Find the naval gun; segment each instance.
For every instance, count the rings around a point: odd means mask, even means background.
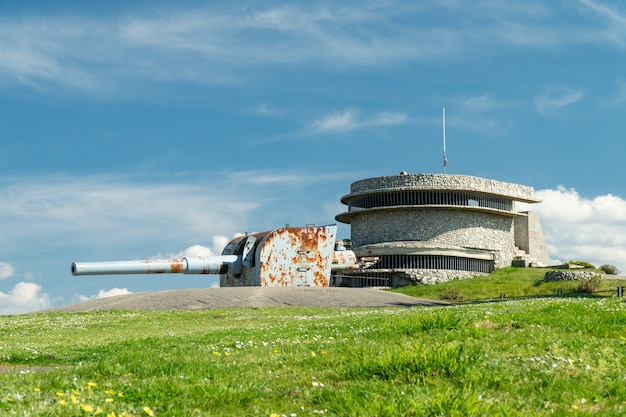
[[[264,232],[240,236],[230,241],[219,256],[196,256],[177,259],[93,262],[73,262],[70,270],[74,276],[93,275],[182,273],[187,274],[220,274],[220,287],[259,286],[316,286],[327,287],[333,284],[333,273],[347,272],[364,269],[372,264],[370,259],[359,260],[353,251],[346,249],[341,240],[336,240],[337,225],[323,226],[286,227]]]

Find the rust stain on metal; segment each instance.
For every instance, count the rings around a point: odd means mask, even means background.
[[[170,272],[173,273],[179,273],[183,272],[184,268],[184,263],[182,260],[176,259],[172,259],[170,263]]]
[[[306,227],[288,227],[258,234],[254,234],[256,241],[254,264],[247,267],[241,277],[234,277],[235,282],[252,281],[251,285],[270,286],[329,286],[329,282],[334,244],[336,226],[308,226]],[[223,251],[224,255],[241,255],[247,237],[243,236],[231,241]]]

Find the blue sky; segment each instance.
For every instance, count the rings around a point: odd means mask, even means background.
[[[623,171],[626,94],[626,5],[598,0],[561,1],[390,1],[286,2],[204,1],[83,2],[69,1],[1,2],[0,12],[0,314],[14,314],[119,293],[216,285],[217,276],[132,276],[77,278],[70,276],[71,261],[165,257],[197,253],[216,254],[235,234],[273,229],[284,225],[331,224],[343,208],[339,201],[354,180],[400,173],[442,173],[441,107],[446,107],[448,173],[472,175],[533,186],[543,202],[532,207],[540,216],[552,259],[611,263],[626,272],[626,188]],[[349,226],[340,225],[339,237],[349,237]]]

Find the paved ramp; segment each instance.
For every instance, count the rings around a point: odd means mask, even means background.
[[[242,287],[238,288],[216,288],[175,290],[129,294],[84,302],[42,311],[46,312],[84,312],[102,310],[202,310],[224,308],[297,306],[305,307],[346,308],[373,307],[404,307],[434,305],[448,305],[442,301],[417,298],[378,289],[302,287]]]

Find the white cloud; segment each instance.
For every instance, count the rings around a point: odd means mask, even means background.
[[[532,47],[624,42],[623,17],[616,11],[587,0],[583,4],[609,21],[610,31],[596,22],[580,19],[553,19],[556,14],[566,13],[578,17],[579,7],[551,8],[540,2],[499,5],[493,2],[415,4],[410,2],[372,2],[296,4],[264,7],[206,7],[193,9],[180,7],[135,9],[132,15],[123,9],[103,17],[85,15],[75,16],[70,12],[47,17],[38,17],[28,13],[5,14],[0,21],[0,81],[45,91],[51,85],[59,85],[86,92],[109,93],[123,84],[172,80],[199,83],[237,83],[270,66],[317,65],[334,68],[395,66],[406,62],[466,56],[498,46]]]
[[[562,87],[558,88],[552,88],[542,95],[535,97],[534,101],[535,107],[540,114],[547,115],[555,112],[562,108],[580,101],[584,96],[584,92],[582,89],[574,90],[567,87]]]
[[[216,235],[212,237],[212,250],[214,254],[220,255],[226,246],[232,239],[227,238],[226,236]],[[242,233],[237,233],[232,237],[235,238],[242,235]]]
[[[197,244],[199,245],[193,245],[189,247],[177,255],[172,257],[177,258],[199,256],[214,256],[215,252],[209,247]]]
[[[13,276],[15,272],[15,268],[9,263],[5,262],[0,262],[0,280],[9,278]]]
[[[550,257],[565,261],[574,260],[588,261],[597,266],[604,264],[611,264],[617,266],[621,271],[626,273],[626,200],[609,194],[595,197],[591,199],[582,197],[575,189],[567,189],[560,186],[554,190],[540,190],[535,193],[543,201],[528,208],[539,214]]]
[[[229,175],[230,179],[239,184],[249,184],[261,186],[295,186],[302,183],[306,179],[305,176],[300,173],[287,172],[283,171],[263,170],[250,170],[246,171],[234,172]]]
[[[491,111],[500,107],[500,103],[499,103],[490,95],[486,93],[481,94],[483,95],[468,97],[464,98],[460,100],[460,105],[466,110],[470,112],[486,112]]]
[[[109,290],[100,289],[97,294],[89,296],[79,294],[75,294],[71,299],[70,303],[77,303],[106,298],[122,295],[132,294],[133,292],[128,290],[127,288],[113,288]]]
[[[78,295],[74,298],[78,299],[78,302],[83,302],[97,299],[101,299],[111,297],[122,295],[132,294],[133,293],[126,288],[113,288],[109,290],[104,290],[102,289],[95,295],[90,296]]]
[[[310,185],[314,183],[321,183],[333,181],[345,181],[346,176],[353,175],[352,173],[314,172],[316,173],[298,171],[296,172],[281,170],[275,170],[268,169],[264,170],[251,170],[235,172],[228,174],[228,179],[238,186],[246,185],[275,187],[282,186],[294,187]]]
[[[325,116],[318,120],[314,121],[311,125],[310,133],[315,133],[319,134],[328,133],[340,133],[370,127],[397,125],[406,124],[409,120],[405,113],[384,112],[380,112],[369,117],[361,117],[359,111],[354,109],[350,109],[342,112],[335,112]]]
[[[342,132],[356,129],[359,124],[357,121],[357,113],[353,110],[347,110],[341,113],[334,113],[326,116],[319,120],[313,122],[313,130],[320,133],[325,132]]]
[[[168,257],[174,258],[178,258],[198,256],[215,256],[220,255],[227,244],[233,239],[244,234],[240,233],[235,233],[232,239],[222,235],[214,235],[211,240],[212,240],[212,244],[210,247],[198,244],[190,246],[183,251],[177,254],[171,255]]]
[[[39,284],[32,283],[21,282],[17,284],[7,293],[0,292],[0,315],[10,315],[31,312],[45,309],[52,306],[52,302],[48,294],[41,292],[42,288]]]
[[[132,292],[125,288],[114,288],[106,291],[104,290],[100,290],[97,295],[95,299],[99,299],[106,298],[121,295],[131,294]]]
[[[35,241],[44,244],[54,242],[55,247],[83,245],[87,241],[93,249],[123,245],[129,248],[147,240],[158,241],[165,235],[171,240],[203,242],[206,237],[218,233],[230,233],[244,222],[249,213],[257,208],[262,203],[252,197],[254,190],[233,187],[228,176],[212,180],[181,181],[177,183],[149,182],[134,181],[131,177],[101,176],[84,177],[54,176],[47,178],[11,178],[0,184],[0,216],[3,220],[3,238],[0,242],[0,251],[6,254],[22,252]],[[245,204],[240,204],[245,193],[250,195]]]
[[[597,14],[598,16],[603,17],[608,24],[607,27],[602,27],[597,35],[603,40],[617,45],[621,47],[626,46],[626,13],[620,11],[615,8],[610,7],[595,1],[589,0],[579,0],[580,3]]]

